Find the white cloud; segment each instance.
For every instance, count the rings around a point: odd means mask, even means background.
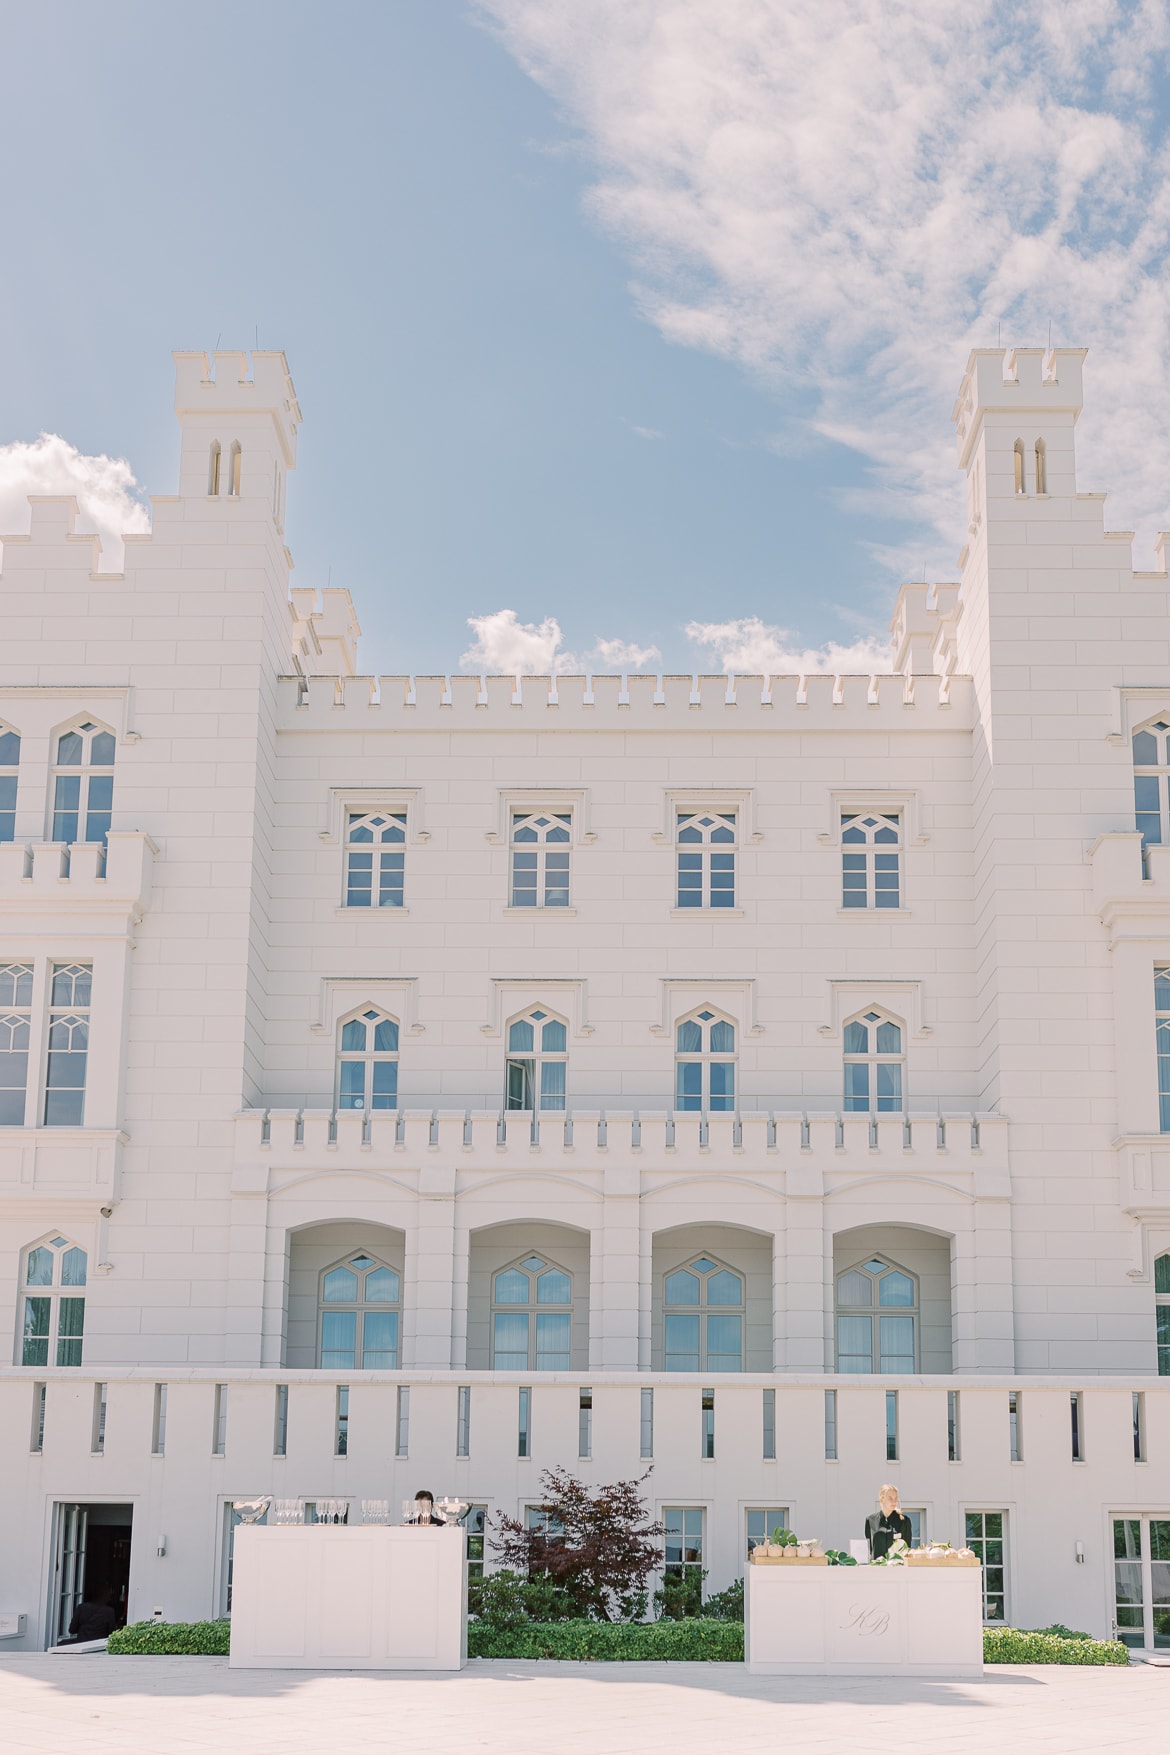
[[[1147,532],[1168,521],[1170,441],[1162,413],[1170,400],[1170,151],[1154,102],[1170,41],[1168,0],[1066,0],[1061,6],[1009,7],[986,0],[943,9],[935,0],[571,0],[479,0],[510,50],[580,129],[598,170],[589,205],[635,261],[639,304],[668,339],[731,357],[815,407],[815,427],[868,459],[888,510],[912,517],[930,532],[928,564],[947,573],[963,529],[947,418],[969,346],[996,344],[1043,345],[1090,345],[1089,406],[1081,430],[1081,484],[1111,491],[1110,522]]]
[[[718,623],[688,622],[684,631],[692,642],[712,654],[720,670],[741,675],[762,674],[772,675],[886,673],[893,669],[890,645],[869,637],[845,646],[834,642],[819,648],[799,649],[788,630],[764,623],[759,617],[750,617]]]
[[[608,670],[625,672],[645,670],[661,662],[661,653],[658,647],[653,645],[645,647],[619,639],[598,639],[594,655]]]
[[[460,665],[463,669],[500,674],[552,674],[574,669],[577,663],[572,655],[560,651],[562,632],[558,622],[550,616],[538,624],[521,623],[514,609],[503,609],[488,615],[470,618],[468,624],[475,636],[475,641],[461,656]]]
[[[650,441],[656,441],[665,439],[665,434],[659,430],[638,425],[634,425],[631,430],[642,439]]]
[[[102,565],[108,569],[121,570],[124,533],[146,533],[150,527],[149,510],[135,498],[136,480],[126,460],[86,455],[58,435],[44,433],[34,442],[19,441],[0,446],[0,537],[28,533],[30,518],[28,495],[73,495],[79,503],[78,531],[98,534],[102,544]]]

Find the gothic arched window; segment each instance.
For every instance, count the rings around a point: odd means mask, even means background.
[[[845,1024],[843,1035],[844,1059],[844,1107],[847,1112],[900,1112],[904,1104],[903,1056],[903,1031],[900,1025],[881,1012],[870,1010]]]
[[[571,1359],[572,1281],[569,1273],[540,1255],[532,1252],[492,1276],[492,1368],[499,1370],[570,1370]]]
[[[837,1276],[836,1290],[837,1370],[842,1373],[912,1373],[917,1369],[919,1305],[917,1282],[912,1275],[876,1254]]]
[[[708,1255],[700,1254],[664,1276],[664,1366],[667,1371],[739,1372],[743,1369],[745,1281],[741,1276]]]
[[[374,1007],[367,1007],[341,1024],[340,1037],[337,1106],[339,1110],[394,1110],[397,1105],[399,1026],[395,1020]]]
[[[510,1110],[564,1111],[566,1107],[567,1081],[567,1027],[564,1021],[538,1007],[509,1023],[506,1071],[506,1107]]]
[[[22,1279],[21,1364],[34,1367],[78,1367],[82,1364],[87,1253],[62,1235],[56,1234],[27,1250]]]
[[[401,1307],[401,1281],[398,1271],[359,1250],[321,1275],[319,1307],[319,1364],[323,1370],[397,1369]]]
[[[736,1032],[734,1023],[705,1006],[678,1022],[676,1029],[676,1107],[681,1111],[732,1111],[735,1107]]]

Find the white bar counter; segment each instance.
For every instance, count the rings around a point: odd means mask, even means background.
[[[749,1564],[746,1569],[745,1655],[749,1672],[759,1674],[931,1676],[941,1678],[979,1677],[983,1672],[981,1569],[977,1566],[822,1566]]]
[[[240,1525],[235,1532],[229,1667],[457,1671],[467,1663],[466,1536],[463,1527],[303,1525],[269,1527]]]

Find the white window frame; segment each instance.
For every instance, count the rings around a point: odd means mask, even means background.
[[[568,1109],[567,1077],[569,1024],[565,1017],[548,1006],[536,1005],[511,1017],[505,1027],[505,1070],[504,1107],[509,1113],[566,1114]],[[517,1027],[528,1024],[533,1033],[533,1050],[527,1051],[512,1047],[512,1033]],[[549,1024],[559,1026],[564,1033],[565,1046],[563,1050],[546,1049],[542,1044]],[[545,1069],[554,1066],[564,1067],[560,1091],[545,1091]],[[522,1081],[524,1094],[531,1098],[531,1102],[513,1102],[513,1088],[518,1081]],[[559,1101],[546,1101],[546,1095],[551,1098],[559,1097]]]
[[[403,1270],[359,1245],[327,1265],[319,1275],[317,1297],[316,1356],[317,1369],[345,1373],[369,1370],[399,1370],[402,1352],[403,1305]],[[330,1314],[352,1314],[354,1339],[353,1358],[349,1363],[324,1365],[322,1361],[326,1349],[324,1343],[324,1318]],[[365,1317],[369,1315],[393,1314],[398,1318],[394,1328],[396,1343],[394,1348],[367,1348],[365,1341]],[[352,1273],[358,1281],[358,1296],[353,1299],[325,1299],[325,1289],[327,1277],[339,1269]],[[367,1300],[364,1296],[365,1285],[371,1274],[379,1270],[394,1275],[397,1288],[397,1298]],[[365,1356],[368,1351],[393,1352],[395,1360],[389,1365],[365,1365]],[[369,1263],[364,1266],[354,1265],[360,1262]]]
[[[343,904],[346,911],[364,914],[401,913],[405,910],[406,852],[409,830],[408,812],[404,809],[391,811],[377,808],[363,813],[352,806],[344,816],[344,881]],[[366,886],[353,884],[353,860],[369,857],[369,902],[354,901],[352,897]],[[370,842],[355,842],[352,837],[364,829],[372,835]],[[382,901],[383,894],[399,899]],[[397,878],[397,882],[387,882],[388,878]]]
[[[842,1028],[843,1094],[843,1112],[847,1114],[905,1114],[907,1106],[906,1024],[880,1005],[872,1005],[844,1020]],[[893,1066],[899,1067],[899,1098],[895,1107],[878,1089],[878,1070]],[[849,1090],[848,1068],[865,1065],[867,1072],[867,1102],[863,1109],[855,1100],[855,1094]],[[897,1053],[877,1048],[878,1033],[883,1026],[898,1029],[900,1046]],[[847,1048],[851,1026],[863,1026],[872,1045],[863,1052]]]
[[[675,824],[675,902],[672,914],[686,916],[733,916],[739,908],[740,863],[738,857],[740,841],[739,814],[735,808],[704,807],[697,810],[677,809]],[[683,859],[697,861],[685,875],[698,872],[699,886],[684,885]],[[715,884],[715,875],[723,876],[726,869],[730,871],[731,885]],[[730,858],[730,866],[714,870],[714,860]],[[695,893],[697,887],[698,903],[683,902],[683,896]],[[683,842],[683,834],[697,835],[699,839]],[[729,894],[727,902],[715,902],[715,896]],[[731,840],[715,840],[716,836],[725,836],[730,830]]]
[[[677,1113],[734,1113],[738,1110],[739,1088],[739,1048],[740,1032],[738,1022],[723,1010],[712,1005],[700,1005],[676,1020],[674,1035],[674,1080],[673,1107]],[[701,1069],[700,1103],[682,1103],[681,1068],[697,1064]],[[727,1092],[718,1093],[719,1103],[713,1107],[711,1085],[712,1065],[731,1066],[731,1100],[726,1102]],[[734,1045],[731,1050],[716,1050],[711,1047],[712,1030],[716,1024],[728,1026],[733,1031]],[[699,1050],[684,1050],[679,1045],[680,1032],[687,1024],[694,1024],[700,1029],[702,1045]]]
[[[842,812],[841,830],[842,886],[841,911],[847,913],[902,911],[903,827],[901,813],[896,811]],[[894,841],[878,839],[893,833]],[[848,881],[860,877],[860,885]],[[895,883],[887,882],[892,874]]]
[[[745,1505],[743,1509],[744,1529],[744,1540],[743,1557],[749,1558],[754,1548],[762,1542],[770,1541],[772,1532],[775,1528],[792,1528],[789,1521],[791,1514],[789,1507],[775,1506]],[[764,1520],[764,1531],[762,1535],[752,1535],[749,1519],[761,1516]]]
[[[334,1094],[335,1112],[391,1113],[397,1110],[400,1097],[399,1087],[402,1031],[399,1019],[380,1006],[371,1003],[353,1009],[338,1021]],[[377,1102],[378,1093],[374,1089],[374,1067],[392,1065],[395,1070],[393,1103]],[[343,1064],[361,1064],[363,1068],[362,1103],[346,1100],[350,1094],[343,1091]],[[366,1046],[361,1049],[343,1047],[347,1026],[359,1023],[364,1026]],[[387,1024],[394,1028],[394,1049],[378,1049],[370,1045],[376,1040],[377,1027]]]
[[[18,1117],[6,1122],[0,1116],[0,1139],[8,1127],[22,1127],[27,1125],[30,1086],[36,1083],[30,1076],[36,1068],[33,1059],[33,1031],[36,973],[36,963],[14,959],[0,962],[0,1068],[7,1076],[16,1077],[16,1062],[23,1054],[24,1062],[23,1084],[12,1083],[3,1085],[4,1092],[21,1092]]]
[[[1155,1289],[1155,1312],[1157,1356],[1157,1372],[1160,1377],[1170,1377],[1170,1250],[1161,1250],[1155,1255],[1152,1266],[1152,1276]],[[1162,1343],[1158,1321],[1158,1314],[1165,1311],[1166,1341]],[[1162,1263],[1166,1263],[1165,1284],[1167,1288],[1163,1291],[1159,1286],[1158,1267]]]
[[[45,1033],[39,1107],[41,1123],[46,1128],[64,1127],[81,1128],[85,1126],[92,1044],[91,1037],[95,967],[92,961],[53,958],[49,963],[47,973],[47,1027]],[[74,1044],[79,1040],[78,1032],[83,1032],[85,1062],[81,1087],[70,1085],[50,1086],[53,1054],[64,1053],[71,1055],[81,1052]],[[54,1001],[54,987],[58,978],[73,972],[89,976],[89,999],[84,1003],[59,1004]],[[76,1121],[49,1120],[49,1103],[52,1092],[78,1092],[82,1095],[80,1113]],[[56,1031],[59,1039],[53,1042]],[[73,984],[76,991],[76,975]]]
[[[869,1320],[870,1330],[869,1372],[857,1375],[895,1375],[918,1371],[921,1357],[921,1288],[918,1276],[880,1251],[870,1251],[841,1270],[834,1278],[834,1355],[836,1372],[845,1373],[849,1369],[842,1364],[840,1330],[841,1318]],[[895,1371],[882,1365],[881,1321],[883,1317],[910,1318],[913,1325],[913,1360],[909,1366],[901,1366]],[[880,1305],[880,1285],[892,1274],[899,1274],[909,1281],[913,1290],[912,1304]],[[869,1304],[842,1304],[840,1294],[841,1281],[856,1272],[871,1284],[872,1297]],[[871,1270],[870,1262],[881,1262],[881,1273]]]
[[[514,806],[510,814],[509,837],[509,908],[528,914],[549,911],[563,917],[571,907],[573,825],[571,812],[538,808],[526,813]],[[531,881],[518,884],[518,862],[522,859],[532,859]],[[563,861],[563,882],[550,882],[550,861]],[[517,831],[528,831],[534,838],[527,842],[517,842]],[[533,902],[518,901],[518,895],[527,894],[530,889],[534,897]],[[564,901],[549,901],[549,895],[563,893]],[[554,875],[559,875],[559,863],[553,863]]]
[[[984,1557],[980,1553],[981,1569],[981,1602],[985,1627],[1012,1626],[1011,1582],[1012,1574],[1012,1557],[1010,1544],[1013,1525],[1011,1508],[1003,1505],[966,1504],[960,1507],[963,1542],[972,1547],[976,1541],[1000,1540],[1002,1544],[1002,1556],[1003,1590],[992,1594],[1002,1597],[1004,1616],[989,1618],[986,1613],[988,1594]],[[1001,1538],[989,1537],[985,1534],[971,1539],[967,1534],[967,1520],[969,1516],[985,1517],[998,1515],[1001,1519]]]
[[[10,721],[0,718],[0,746],[10,737],[15,739],[15,760],[8,760],[13,751],[0,749],[0,788],[5,782],[12,781],[12,803],[10,808],[0,798],[0,844],[11,844],[16,840],[15,832],[19,808],[19,775],[22,741],[20,732]]]
[[[113,782],[115,773],[117,736],[114,727],[90,713],[82,713],[52,731],[51,740],[50,792],[48,802],[47,841],[64,845],[104,844],[109,827],[100,835],[90,837],[89,818],[93,811],[91,796],[93,779],[110,778],[110,804],[108,812],[103,806],[97,814],[110,817],[112,826]],[[82,761],[77,764],[63,764],[59,759],[60,741],[69,734],[82,737]],[[57,806],[58,779],[78,777],[78,802],[76,808]],[[109,736],[115,745],[114,755],[108,763],[95,763],[92,759],[93,742],[97,736]],[[76,816],[77,833],[70,842],[57,835],[57,817],[62,814]]]
[[[1130,734],[1131,761],[1133,773],[1135,826],[1143,835],[1143,852],[1149,845],[1170,845],[1170,710],[1149,715],[1134,727]],[[1155,780],[1157,792],[1156,810],[1147,809],[1139,811],[1137,793],[1139,780]],[[1138,761],[1133,745],[1139,735],[1151,735],[1156,741],[1156,759],[1152,762]],[[1142,819],[1156,818],[1157,835],[1148,832],[1142,825]]]
[[[554,1370],[572,1370],[575,1277],[562,1264],[536,1250],[531,1250],[493,1270],[490,1282],[489,1346],[492,1370],[522,1370],[525,1374]],[[496,1315],[522,1315],[527,1319],[527,1364],[523,1366],[502,1366],[496,1364]],[[547,1365],[539,1363],[541,1355],[538,1317],[542,1314],[568,1317],[568,1347],[564,1352],[565,1364]],[[529,1295],[526,1303],[501,1301],[497,1299],[497,1282],[505,1273],[521,1274],[528,1282]],[[541,1276],[551,1271],[564,1275],[569,1283],[568,1301],[539,1301],[538,1284]],[[532,1261],[539,1261],[540,1267],[527,1266]],[[546,1358],[551,1350],[544,1349]]]
[[[672,1316],[697,1317],[699,1343],[697,1364],[679,1368],[692,1373],[697,1372],[722,1376],[742,1374],[746,1370],[747,1326],[747,1275],[707,1250],[692,1252],[663,1274],[661,1291],[662,1329],[662,1371],[672,1371],[669,1360],[672,1355],[668,1343],[668,1319]],[[739,1366],[730,1368],[713,1363],[708,1341],[708,1324],[710,1316],[737,1316],[740,1324]],[[717,1273],[728,1273],[739,1281],[742,1295],[736,1304],[709,1304],[707,1295],[709,1283]],[[700,1281],[698,1300],[693,1304],[667,1303],[668,1282],[678,1273],[686,1273]],[[703,1260],[710,1261],[710,1268],[699,1270],[694,1264]],[[714,1358],[729,1358],[729,1354],[716,1354]]]
[[[23,1369],[81,1368],[84,1358],[85,1312],[89,1280],[89,1251],[64,1232],[50,1231],[21,1251],[15,1363]],[[25,1360],[26,1301],[33,1298],[49,1300],[49,1325],[46,1339],[46,1361]],[[80,1326],[75,1334],[62,1335],[60,1331],[61,1304],[67,1300],[81,1303]],[[50,1281],[33,1285],[28,1282],[34,1256],[41,1250],[48,1251],[52,1264]],[[71,1261],[69,1267],[74,1274],[80,1266],[81,1278],[66,1284],[63,1277],[67,1257],[75,1251],[81,1255],[81,1262]],[[76,1357],[62,1359],[61,1351],[76,1342]]]

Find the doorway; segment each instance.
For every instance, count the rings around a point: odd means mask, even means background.
[[[133,1507],[129,1504],[59,1502],[55,1507],[55,1523],[53,1572],[50,1584],[49,1646],[66,1638],[74,1613],[83,1601],[108,1604],[116,1614],[118,1627],[126,1623],[131,1556]]]
[[[1117,1637],[1132,1649],[1152,1651],[1170,1650],[1170,1517],[1140,1516],[1113,1519],[1115,1628]]]

